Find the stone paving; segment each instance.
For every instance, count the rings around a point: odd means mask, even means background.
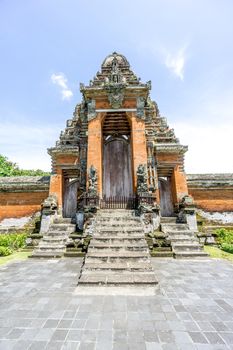
[[[103,295],[78,295],[76,285],[82,263],[82,258],[71,259],[67,258],[59,260],[30,260],[10,263],[0,268],[0,350],[12,349],[27,350],[59,349],[98,350],[158,350],[188,350],[233,349],[233,264],[220,260],[194,260],[152,259],[159,285],[155,289],[154,295],[145,296],[135,295],[111,295],[107,292]]]

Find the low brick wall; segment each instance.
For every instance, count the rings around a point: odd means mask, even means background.
[[[41,204],[44,199],[48,197],[49,190],[50,176],[24,176],[22,177],[0,177],[0,220],[7,218],[14,218],[32,215],[34,213],[41,209]]]
[[[28,216],[40,210],[42,201],[49,195],[50,176],[28,176],[26,177],[0,177],[0,219],[18,217]],[[233,174],[188,174],[187,177],[188,191],[193,197],[198,208],[211,212],[233,212]]]
[[[233,212],[233,174],[188,174],[187,177],[188,190],[190,195],[192,195],[198,208],[211,212]]]

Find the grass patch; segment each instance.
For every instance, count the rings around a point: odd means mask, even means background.
[[[11,261],[18,260],[24,260],[28,258],[28,256],[32,253],[30,252],[24,252],[20,251],[16,251],[11,254],[12,255],[6,256],[0,256],[0,265],[3,265]]]
[[[229,261],[233,262],[233,254],[225,252],[222,250],[216,247],[210,246],[204,246],[204,250],[211,256],[209,257],[216,258],[225,259]]]

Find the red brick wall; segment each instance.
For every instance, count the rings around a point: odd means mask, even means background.
[[[188,190],[187,185],[185,173],[181,172],[178,167],[177,165],[173,172],[171,179],[172,187],[172,196],[175,203],[178,203],[183,197],[183,196],[188,194]]]
[[[98,191],[101,195],[102,191],[102,121],[104,114],[102,113],[98,113],[98,116],[94,119],[88,122],[88,143],[87,164],[87,170],[88,172],[92,164],[96,169],[97,171],[98,181]]]
[[[189,188],[189,192],[193,197],[196,204],[198,208],[200,208],[206,211],[216,211],[220,212],[229,211],[233,211],[233,189],[219,189],[221,188],[213,189]]]
[[[50,184],[49,195],[56,195],[57,197],[58,202],[58,206],[62,206],[63,188],[63,184],[62,173],[61,169],[58,169],[58,174],[52,175],[50,179]]]
[[[145,122],[142,120],[136,117],[134,113],[130,112],[132,113],[127,113],[129,117],[131,122],[132,134],[132,139],[131,143],[132,149],[133,171],[134,185],[134,189],[136,189],[137,183],[137,171],[138,167],[140,164],[147,165],[147,151],[146,147],[145,126]]]
[[[48,191],[42,192],[17,192],[19,193],[11,192],[0,193],[0,220],[7,218],[19,217],[28,216],[33,214],[41,209],[41,204],[44,199],[48,197]]]

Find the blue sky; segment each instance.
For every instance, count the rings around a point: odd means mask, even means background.
[[[65,124],[66,120],[71,118],[75,105],[80,101],[79,82],[88,83],[99,69],[104,57],[113,51],[119,51],[126,56],[136,74],[144,81],[152,80],[151,96],[158,104],[162,116],[166,117],[182,143],[190,146],[186,158],[186,173],[225,172],[233,172],[233,0],[120,0],[116,1],[96,0],[23,0],[19,1],[0,0],[0,152],[19,164],[23,168],[38,168],[50,170],[50,158],[47,154],[46,148],[53,146]]]

